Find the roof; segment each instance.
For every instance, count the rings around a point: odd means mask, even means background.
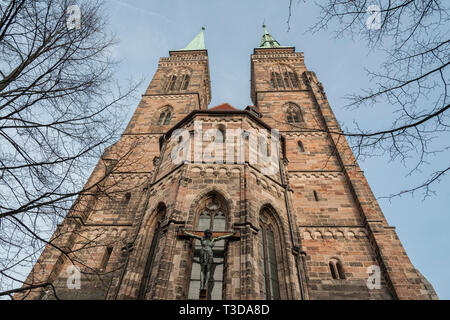
[[[183,49],[173,50],[176,51],[180,51],[199,50],[205,50],[204,33],[205,27],[202,27],[202,31],[184,48]]]
[[[263,25],[263,34],[259,48],[280,48],[282,47],[268,32],[266,28],[266,25]]]
[[[227,103],[223,103],[223,104],[216,106],[207,110],[211,111],[234,111],[239,110],[235,108]]]

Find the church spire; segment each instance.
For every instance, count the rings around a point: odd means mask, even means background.
[[[184,48],[175,51],[180,51],[199,50],[205,50],[204,35],[204,33],[205,27],[202,27],[202,31]]]
[[[268,32],[264,23],[263,26],[262,25],[264,31],[263,34],[261,41],[260,48],[273,48],[282,47]]]

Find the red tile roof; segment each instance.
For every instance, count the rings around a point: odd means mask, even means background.
[[[222,103],[224,104],[219,105],[209,109],[209,110],[214,111],[236,111],[237,109],[227,103]]]

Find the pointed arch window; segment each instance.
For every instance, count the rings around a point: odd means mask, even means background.
[[[166,116],[166,112],[161,112],[158,122],[158,125],[162,125],[162,123],[163,123]]]
[[[164,90],[167,91],[175,91],[186,90],[188,89],[191,77],[191,70],[187,68],[178,68],[171,70],[166,77],[167,81],[165,85],[164,86]]]
[[[157,208],[156,218],[156,222],[149,251],[144,269],[143,275],[139,289],[138,294],[138,299],[144,299],[147,291],[147,287],[152,270],[154,258],[155,258],[158,243],[161,236],[161,226],[166,214],[166,206],[162,204]]]
[[[268,300],[280,300],[280,291],[278,273],[278,268],[275,238],[275,228],[273,222],[266,216],[266,210],[262,210],[260,217],[260,264],[262,275],[263,295]]]
[[[272,88],[277,90],[292,89],[299,89],[299,80],[296,72],[289,66],[282,64],[277,64],[271,68],[270,75],[270,83]]]
[[[288,123],[298,123],[303,122],[303,117],[299,106],[293,103],[290,102],[285,105],[286,119]]]
[[[213,232],[226,230],[226,221],[225,212],[226,210],[223,203],[219,199],[214,196],[208,196],[207,199],[200,202],[202,209],[198,219],[197,228],[198,231],[203,231],[210,228]],[[213,248],[213,265],[211,271],[210,280],[208,286],[208,300],[221,300],[223,295],[224,260],[225,256],[225,240],[219,240]],[[188,295],[188,299],[197,300],[199,296],[200,282],[200,251],[201,247],[200,240],[196,239],[194,245],[194,261],[192,265],[191,272]]]
[[[169,124],[172,117],[172,113],[170,109],[169,108],[161,112],[160,116],[157,123],[159,126],[163,125],[167,125]]]

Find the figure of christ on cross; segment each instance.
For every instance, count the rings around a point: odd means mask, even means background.
[[[213,232],[208,229],[204,231],[204,235],[203,237],[194,233],[190,233],[183,229],[183,233],[188,236],[197,239],[199,239],[201,243],[200,260],[201,271],[200,276],[200,291],[205,291],[210,278],[210,274],[213,263],[213,251],[212,249],[217,241],[228,238],[232,237],[236,233],[234,232],[217,237],[213,237]]]

